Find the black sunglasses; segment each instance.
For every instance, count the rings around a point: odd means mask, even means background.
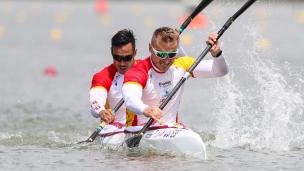
[[[123,61],[126,62],[130,61],[133,57],[133,54],[131,55],[122,56],[118,55],[112,54],[113,58],[114,59],[119,62]]]

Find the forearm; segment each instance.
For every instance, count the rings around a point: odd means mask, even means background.
[[[219,57],[215,58],[212,60],[204,60],[200,62],[200,63],[195,69],[193,73],[195,77],[200,78],[208,78],[221,77],[225,75],[230,72],[229,71],[228,64],[226,60],[223,52]]]
[[[131,111],[132,113],[137,114],[143,114],[144,109],[148,107],[147,105],[143,103],[141,99],[142,95],[142,89],[140,86],[133,84],[127,84],[123,86],[122,91],[123,96],[127,109]]]
[[[90,94],[89,92],[90,98],[90,112],[95,118],[99,118],[99,112],[105,109],[104,107],[106,103],[107,96],[107,92],[103,89],[99,88],[98,89],[94,89],[90,90]]]
[[[222,54],[218,57],[213,60],[213,71],[214,75],[218,76],[216,77],[221,77],[229,73],[229,66],[224,55],[224,52],[222,52]]]

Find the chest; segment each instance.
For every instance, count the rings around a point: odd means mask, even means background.
[[[175,67],[171,67],[167,72],[163,73],[159,73],[154,70],[150,70],[148,73],[148,80],[145,88],[144,89],[144,93],[152,95],[157,97],[160,98],[166,97],[171,91],[174,87],[179,81],[181,79],[185,72],[185,70],[181,68]]]
[[[108,93],[109,95],[120,94],[122,89],[122,85],[124,80],[124,75],[121,74],[117,72],[114,77],[112,81],[112,83],[110,89]]]

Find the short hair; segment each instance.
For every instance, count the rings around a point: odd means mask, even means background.
[[[135,35],[134,36],[133,31],[129,29],[123,29],[119,31],[112,37],[111,42],[111,46],[114,47],[120,47],[125,45],[129,43],[133,44],[132,45],[133,51],[135,51],[135,45],[136,47],[135,40],[136,42]]]
[[[167,27],[161,27],[157,29],[154,32],[151,40],[151,44],[154,45],[157,38],[162,38],[160,39],[164,42],[171,42],[177,40],[179,43],[179,36],[175,31],[174,29]]]

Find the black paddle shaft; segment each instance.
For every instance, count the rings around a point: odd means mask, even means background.
[[[228,28],[234,21],[236,19],[245,11],[257,0],[248,0],[233,16],[229,18],[222,28],[218,33],[218,36],[217,40],[219,39]]]
[[[190,73],[192,72],[205,56],[211,48],[212,47],[211,45],[207,45],[207,46],[205,49],[196,60],[192,65],[190,68],[180,80],[177,84],[169,94],[167,98],[164,101],[159,107],[162,110],[167,104],[178,90],[186,80],[190,77]],[[238,17],[253,4],[256,0],[249,0],[231,17],[228,20],[221,29],[218,33],[218,34],[217,41],[233,22]],[[141,138],[143,136],[153,122],[155,120],[152,118],[150,118],[139,134],[141,135]],[[141,140],[137,137],[136,137],[138,141],[138,139]]]
[[[195,9],[192,13],[181,26],[180,29],[180,33],[184,32],[183,31],[190,23],[195,17],[198,13],[199,13],[213,1],[214,0],[202,0],[200,3]]]
[[[93,142],[95,140],[99,133],[103,128],[102,124],[104,123],[101,123],[98,127],[88,139],[84,141],[78,142],[78,144],[86,142]],[[124,102],[124,101],[122,98],[114,108],[113,111],[115,114],[120,107],[121,107]]]

